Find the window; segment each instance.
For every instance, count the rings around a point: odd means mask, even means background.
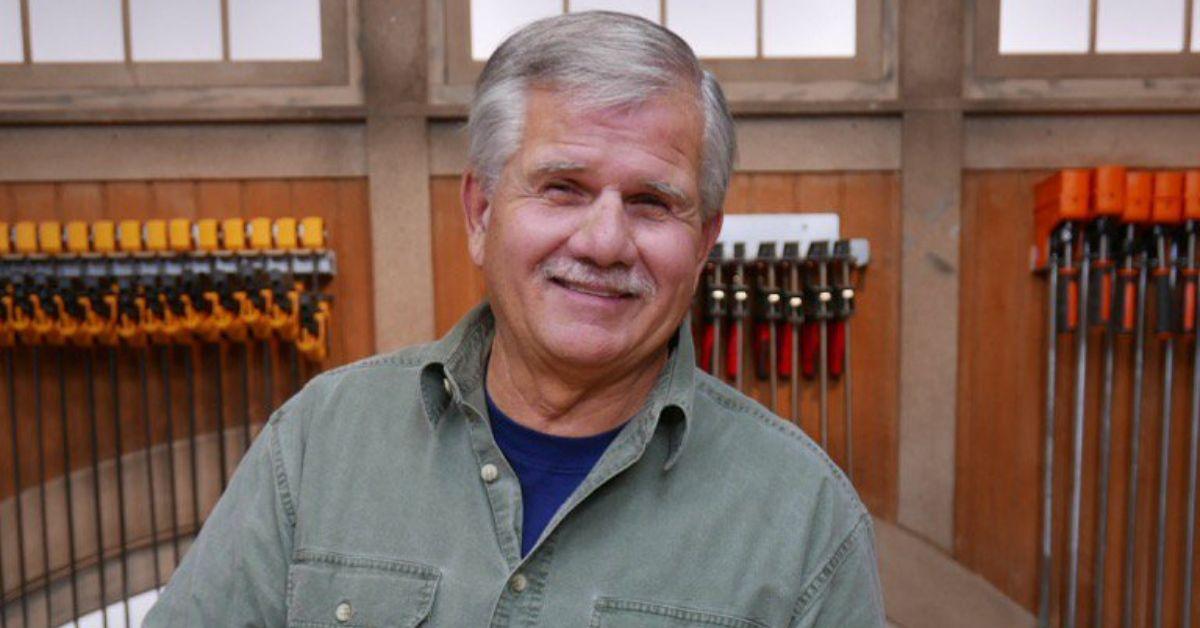
[[[9,88],[276,85],[342,85],[347,79],[347,8],[344,0],[91,0],[0,0],[0,83]]]
[[[1200,2],[1182,0],[978,0],[975,17],[975,62],[977,75],[987,77],[1067,78],[1112,77],[1193,77],[1200,74],[1200,58],[1196,32],[1200,17]]]
[[[491,53],[509,34],[534,20],[567,12],[607,10],[634,14],[667,26],[685,39],[705,62],[722,79],[762,81],[833,79],[876,80],[882,77],[882,0],[523,0],[519,3],[503,0],[445,0],[447,33],[470,33],[470,37],[447,41],[446,82],[459,85],[472,82]]]

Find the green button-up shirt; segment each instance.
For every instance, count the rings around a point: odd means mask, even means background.
[[[884,620],[870,517],[845,477],[808,436],[749,399],[696,369],[690,335],[684,327],[650,396],[545,529],[533,551],[521,557],[521,494],[518,480],[495,443],[487,419],[482,379],[494,328],[490,309],[481,305],[439,342],[372,358],[323,374],[277,411],[253,444],[190,551],[146,620],[145,626],[234,626],[639,627],[882,626]]]

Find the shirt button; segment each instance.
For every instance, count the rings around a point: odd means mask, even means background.
[[[516,593],[521,593],[527,588],[528,584],[527,578],[522,574],[515,574],[510,580],[509,585],[512,591]]]
[[[335,612],[335,618],[340,623],[347,623],[353,616],[354,612],[352,607],[349,602],[344,601],[337,605]]]
[[[499,476],[499,471],[495,464],[487,463],[482,466],[480,470],[481,478],[487,483],[493,483]]]
[[[442,384],[443,382],[443,387],[447,394],[452,394],[452,391],[450,381],[448,377],[443,377]]]

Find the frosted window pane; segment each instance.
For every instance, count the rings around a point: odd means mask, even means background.
[[[234,60],[321,60],[321,46],[320,0],[228,0],[230,57]]]
[[[542,18],[562,14],[563,6],[562,0],[521,0],[517,2],[510,0],[471,0],[471,33],[472,57],[476,60],[486,60],[492,53],[509,35],[523,26]]]
[[[1098,4],[1096,46],[1096,52],[1179,52],[1183,50],[1184,19],[1184,0],[1100,0]]]
[[[601,10],[621,12],[636,15],[657,23],[661,23],[660,8],[659,0],[569,0],[569,11],[574,12],[579,12],[591,10]]]
[[[667,26],[678,34],[690,44],[699,57],[755,57],[757,49],[755,0],[667,0]]]
[[[137,61],[177,61],[220,60],[222,55],[221,45],[220,0],[130,0],[132,58]]]
[[[20,7],[19,0],[0,0],[0,63],[7,63],[11,62],[20,63],[24,61],[23,48],[23,39],[20,14]]]
[[[1089,48],[1090,0],[1001,0],[999,39],[999,50],[1002,54],[1039,53],[1087,53]]]
[[[124,62],[123,28],[120,0],[31,0],[29,3],[32,59],[37,62]]]
[[[856,53],[856,0],[763,0],[763,56],[816,57],[853,57]]]
[[[1200,52],[1200,2],[1193,2],[1193,9],[1191,35],[1191,51],[1196,52]]]

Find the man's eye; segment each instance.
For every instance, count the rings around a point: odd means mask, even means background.
[[[643,214],[653,216],[664,216],[670,214],[672,211],[671,205],[659,197],[648,195],[638,195],[627,200],[627,205],[632,208]]]
[[[556,202],[568,202],[578,199],[579,195],[578,189],[570,184],[565,182],[552,182],[543,186],[542,193],[549,199]]]

